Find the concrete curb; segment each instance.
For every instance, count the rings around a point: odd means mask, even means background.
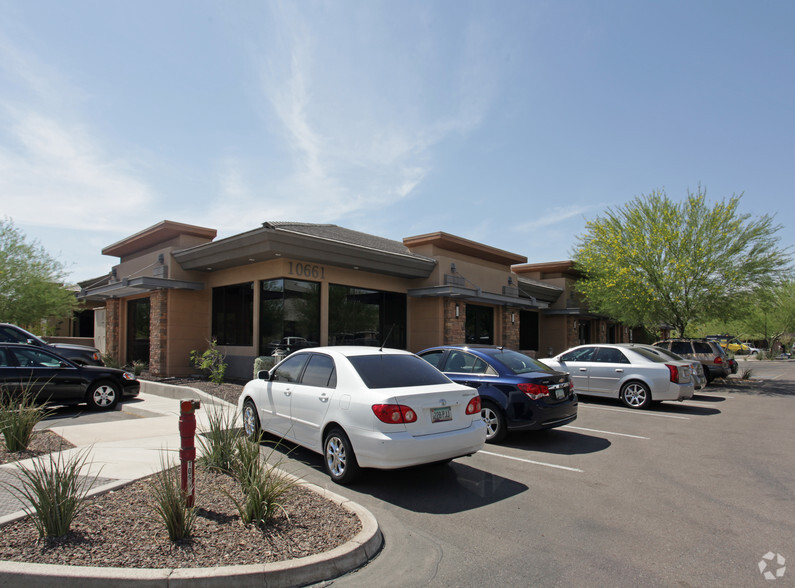
[[[79,588],[105,587],[110,584],[121,587],[174,587],[187,586],[203,588],[227,588],[231,585],[244,588],[252,586],[285,587],[305,585],[335,578],[361,567],[378,554],[383,544],[383,537],[375,517],[362,506],[340,495],[310,483],[301,484],[355,514],[362,524],[362,530],[348,542],[327,552],[292,560],[264,564],[207,568],[174,568],[152,569],[67,566],[8,561],[0,561],[0,586]],[[207,404],[233,405],[196,389],[156,382],[142,381],[141,392],[176,399],[186,399],[194,395]],[[128,484],[133,480],[124,480],[92,490],[91,495]],[[151,416],[148,411],[129,406],[131,414],[140,409],[142,416]]]

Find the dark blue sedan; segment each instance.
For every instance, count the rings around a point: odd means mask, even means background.
[[[568,374],[554,370],[525,354],[502,348],[447,345],[422,350],[418,355],[434,366],[455,382],[476,388],[481,398],[482,416],[487,425],[487,442],[495,443],[503,439],[508,431],[517,431],[547,429],[561,426],[576,420],[578,401]]]

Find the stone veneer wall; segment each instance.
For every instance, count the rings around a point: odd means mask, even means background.
[[[444,301],[444,339],[443,344],[447,345],[456,344],[465,344],[465,338],[466,305],[462,302],[458,302],[459,306],[459,317],[456,319],[455,312],[456,301],[447,297]]]
[[[519,309],[509,307],[505,307],[502,312],[503,320],[503,346],[508,349],[517,350],[519,349],[520,341],[520,314]],[[511,315],[514,314],[514,323],[511,322]]]
[[[167,310],[168,294],[166,290],[158,290],[153,292],[150,298],[150,341],[149,364],[149,372],[154,376],[163,376],[166,365],[167,335]]]
[[[106,354],[120,362],[122,362],[120,346],[120,317],[121,301],[118,299],[108,299],[106,302]]]

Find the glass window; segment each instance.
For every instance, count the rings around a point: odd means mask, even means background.
[[[212,295],[212,335],[219,345],[250,346],[253,344],[253,282],[213,288]]]
[[[490,356],[495,360],[503,364],[515,374],[522,374],[532,372],[550,372],[555,371],[541,362],[527,355],[511,350],[501,349],[490,353]]]
[[[275,349],[282,349],[288,352],[292,352],[302,348],[318,346],[320,327],[320,285],[314,282],[286,279],[262,280],[260,288],[260,333],[259,354],[264,355],[271,355]]]
[[[60,358],[40,350],[33,348],[27,349],[17,348],[12,351],[16,357],[19,366],[24,367],[60,367],[63,360]]]
[[[427,362],[413,355],[374,354],[376,355],[354,356],[348,358],[350,362],[356,370],[365,385],[371,389],[436,385],[441,384],[449,384],[450,380]]]
[[[28,337],[25,333],[9,327],[0,327],[0,341],[5,342],[27,343]]]
[[[6,367],[10,365],[8,360],[6,351],[4,349],[0,349],[0,367]]]
[[[445,371],[453,373],[465,373],[484,374],[489,371],[489,367],[487,363],[471,354],[455,350],[450,352],[450,355],[445,366]]]
[[[693,352],[690,342],[682,341],[675,341],[671,343],[670,350],[675,353],[681,355],[688,354],[692,354]]]
[[[443,355],[444,351],[440,350],[436,350],[434,351],[430,351],[420,356],[430,364],[438,369],[439,367],[439,363]]]
[[[650,361],[658,363],[664,363],[668,360],[660,355],[653,352],[647,349],[643,348],[633,348],[634,351]],[[628,361],[625,363],[629,363]]]
[[[630,363],[622,351],[616,348],[598,348],[595,361],[602,363],[621,363],[626,364]],[[641,352],[640,348],[635,351]]]
[[[588,347],[583,347],[567,353],[561,356],[561,361],[567,362],[588,361],[593,361],[592,357],[593,358],[596,348]]]
[[[271,381],[278,382],[297,382],[300,376],[302,370],[310,354],[304,353],[290,356],[278,365],[272,374]]]
[[[305,385],[311,386],[332,388],[336,387],[336,375],[334,362],[332,358],[326,355],[318,354],[312,354],[305,370],[301,383]]]
[[[473,344],[493,344],[494,322],[494,312],[493,308],[467,304],[466,309],[466,318],[465,331],[466,343]]]
[[[403,349],[406,347],[406,294],[357,288],[347,286],[331,284],[329,288],[329,345],[365,345],[377,347],[384,346]]]

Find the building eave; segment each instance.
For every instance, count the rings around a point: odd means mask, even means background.
[[[105,300],[111,298],[121,298],[157,290],[176,289],[192,290],[196,291],[204,289],[204,284],[200,282],[194,282],[164,278],[151,277],[143,276],[144,277],[127,278],[100,286],[81,290],[77,295],[78,300]]]
[[[437,261],[423,256],[385,251],[281,228],[264,226],[232,237],[174,252],[173,257],[184,270],[211,271],[242,266],[278,258],[286,258],[359,270],[405,278],[428,278],[435,267]]]
[[[547,303],[532,299],[517,297],[482,291],[478,289],[448,284],[408,290],[407,295],[411,297],[421,297],[450,298],[477,303],[512,307],[530,310],[544,309],[548,307]]]

